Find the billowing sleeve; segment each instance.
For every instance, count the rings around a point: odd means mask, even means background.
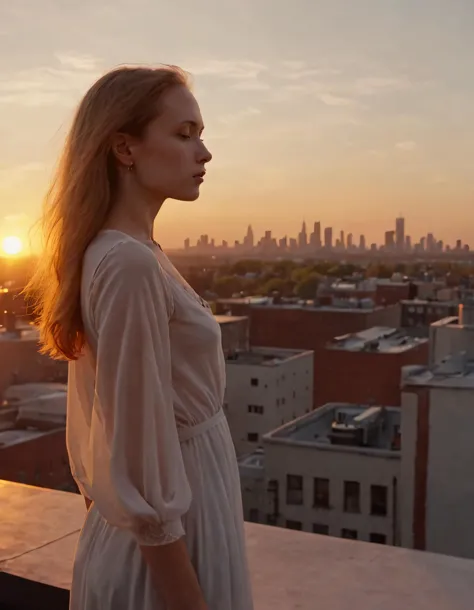
[[[191,492],[185,472],[174,414],[170,349],[169,322],[172,304],[168,283],[153,253],[142,244],[126,242],[115,247],[101,262],[92,282],[90,294],[90,314],[97,336],[96,359],[96,381],[89,451],[91,459],[90,495],[103,518],[116,527],[129,529],[141,545],[157,545],[170,543],[184,535],[181,518],[188,511],[191,501]]]

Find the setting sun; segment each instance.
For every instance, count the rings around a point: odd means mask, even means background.
[[[8,255],[15,255],[20,254],[23,249],[23,245],[21,239],[15,236],[9,236],[3,239],[2,246],[3,252]]]

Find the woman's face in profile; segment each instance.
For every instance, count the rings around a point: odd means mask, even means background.
[[[211,160],[212,156],[202,141],[202,134],[204,127],[199,107],[192,93],[185,86],[177,86],[165,93],[160,101],[160,114],[148,126],[142,138],[130,144],[134,162],[134,171],[141,186],[155,197],[192,201],[199,197],[199,188],[205,174],[205,164]]]

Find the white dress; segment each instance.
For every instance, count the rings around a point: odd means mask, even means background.
[[[119,231],[105,230],[89,245],[84,258],[81,292],[81,306],[87,341],[83,356],[69,365],[67,440],[72,472],[83,494],[94,501],[80,535],[75,560],[70,602],[70,610],[166,610],[160,595],[154,588],[138,545],[162,545],[184,537],[209,610],[252,610],[253,605],[247,565],[239,475],[234,447],[222,408],[225,385],[225,362],[222,354],[220,329],[210,310],[189,287],[157,245],[139,241]]]

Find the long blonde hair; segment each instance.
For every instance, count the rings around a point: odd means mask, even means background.
[[[158,68],[120,67],[104,75],[88,91],[79,105],[65,144],[56,173],[45,199],[41,222],[44,241],[44,249],[35,272],[23,292],[32,306],[40,331],[41,352],[59,360],[76,360],[85,344],[84,327],[81,313],[80,296],[82,260],[87,247],[103,226],[113,205],[118,183],[118,170],[111,149],[112,135],[120,131],[139,137],[159,112],[159,101],[164,92],[175,86],[188,86],[187,74],[173,65]]]

